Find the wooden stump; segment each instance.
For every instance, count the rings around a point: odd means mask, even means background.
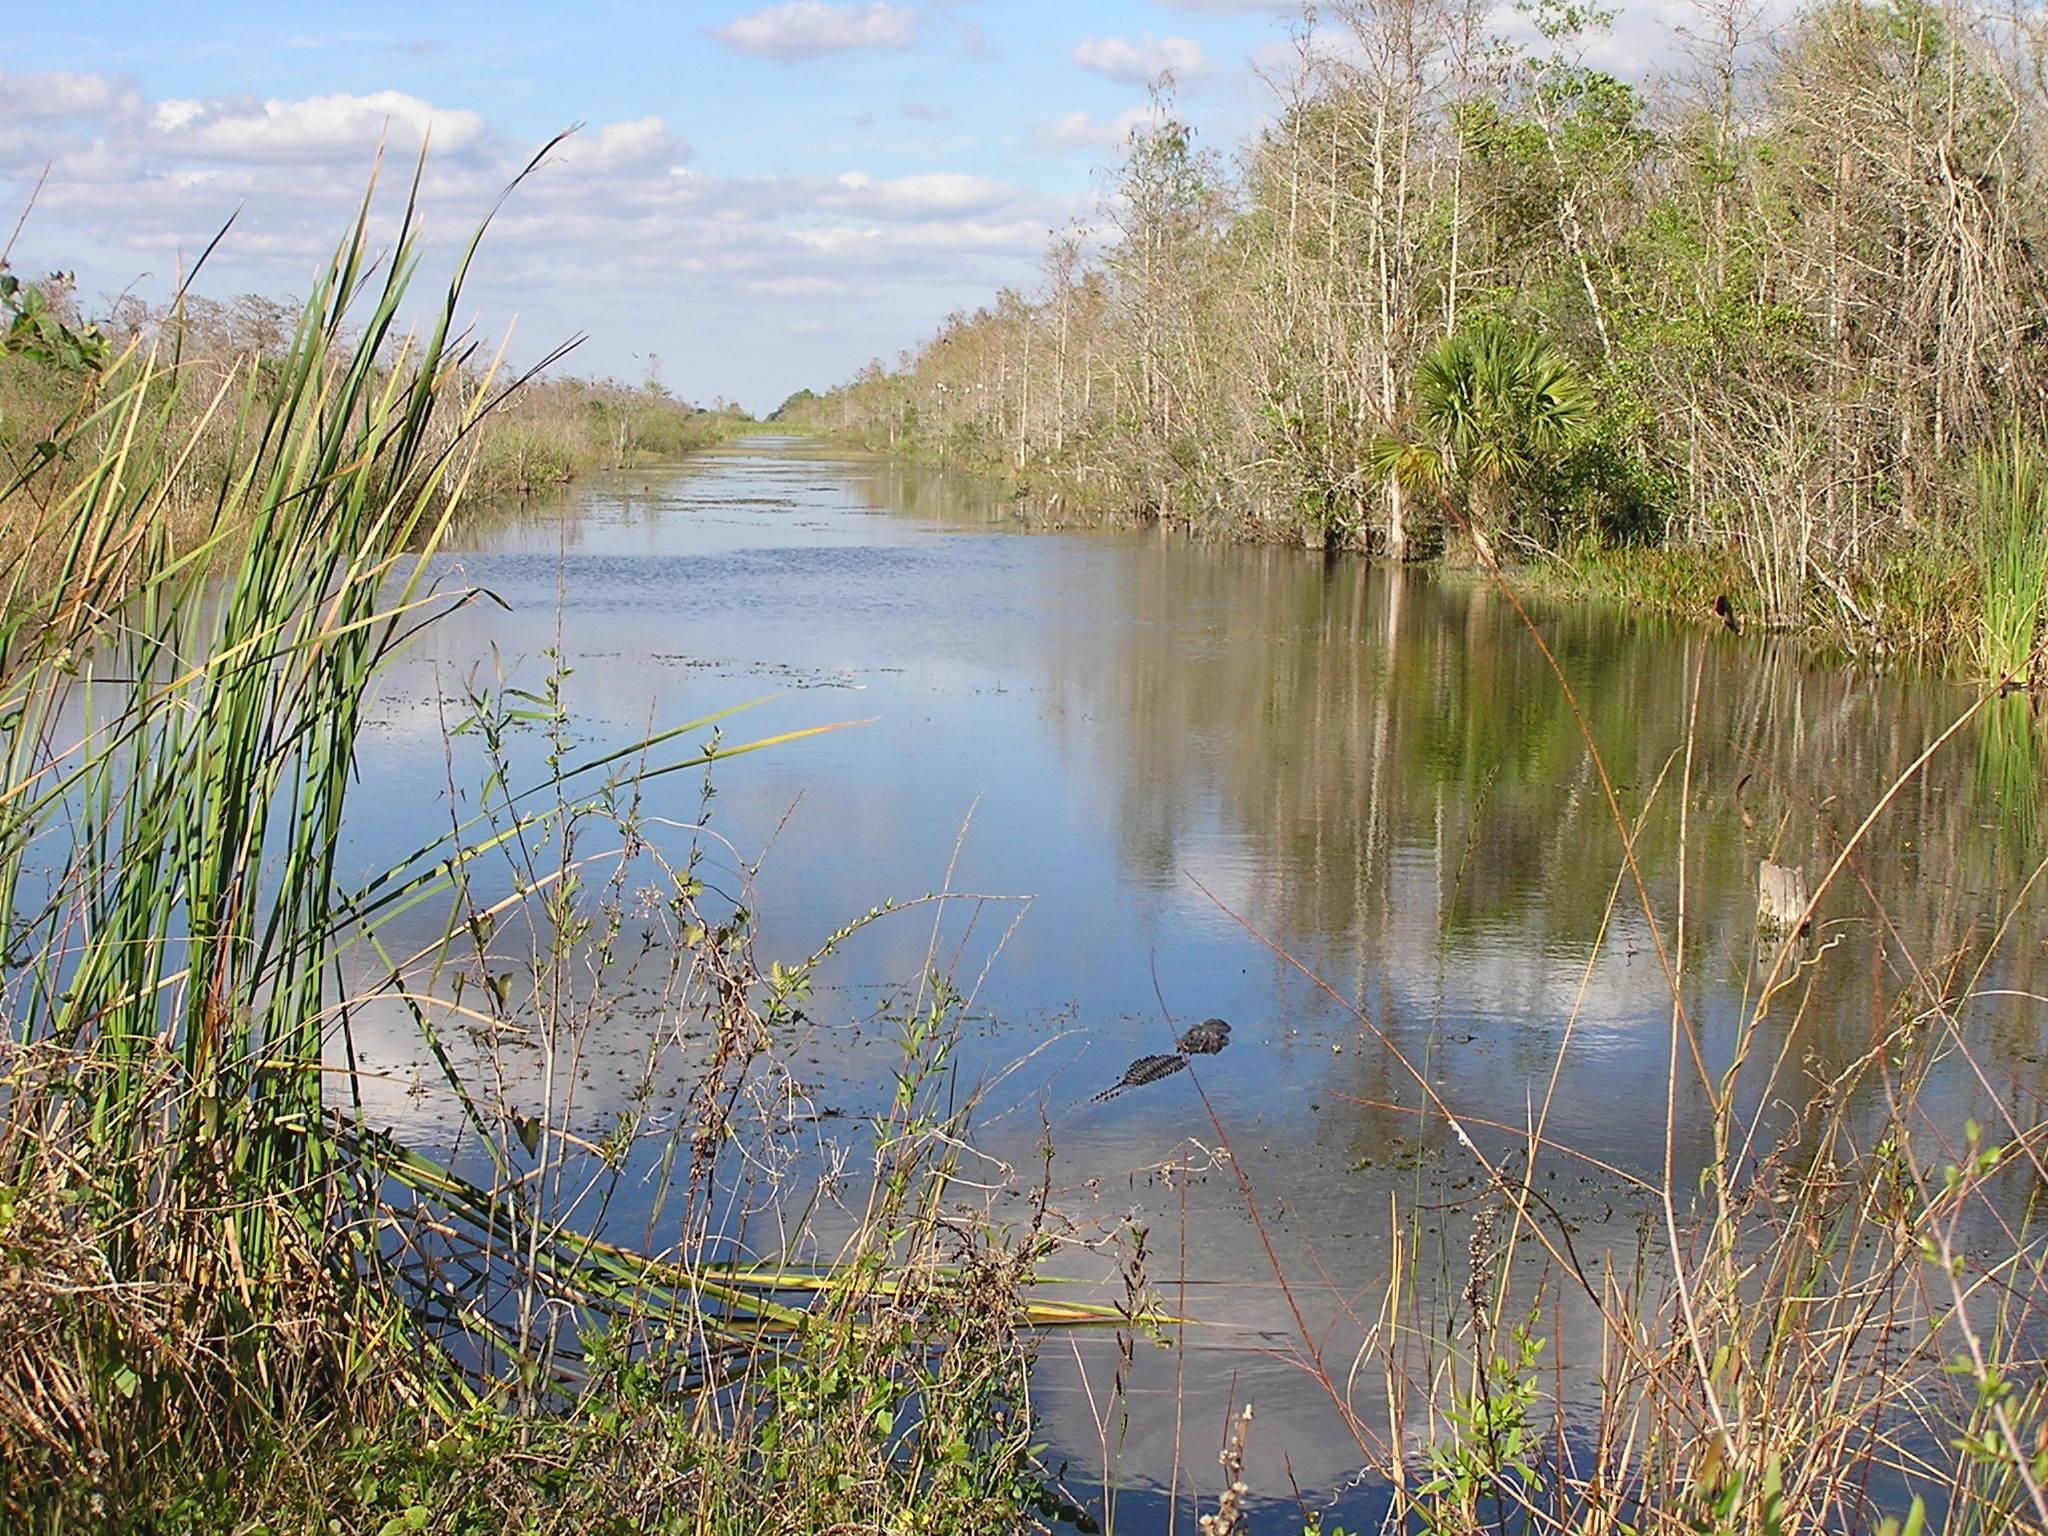
[[[1759,865],[1757,923],[1760,930],[1770,935],[1785,935],[1804,931],[1810,921],[1803,921],[1810,898],[1806,876],[1802,869],[1781,866],[1765,859]]]

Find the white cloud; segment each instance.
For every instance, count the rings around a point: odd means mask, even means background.
[[[0,71],[0,122],[17,123],[42,120],[99,119],[137,110],[139,99],[131,86],[114,77],[65,71],[21,75]]]
[[[1133,136],[1157,124],[1163,114],[1152,105],[1141,105],[1126,110],[1111,119],[1099,120],[1084,110],[1073,111],[1053,122],[1035,126],[1032,131],[1033,148],[1047,152],[1067,152],[1079,150],[1121,150],[1128,146]]]
[[[1204,74],[1209,66],[1202,45],[1195,39],[1176,36],[1155,39],[1148,31],[1135,43],[1120,36],[1084,38],[1073,51],[1073,58],[1081,67],[1122,83],[1147,84],[1168,70],[1180,81]]]
[[[770,405],[798,381],[824,382],[925,332],[948,311],[1030,279],[1051,230],[1084,211],[1081,198],[1050,197],[996,178],[937,168],[884,178],[855,171],[733,176],[690,164],[690,146],[661,117],[595,122],[566,140],[504,206],[483,246],[469,300],[480,329],[497,335],[519,314],[515,359],[531,359],[547,342],[583,329],[594,338],[575,366],[634,374],[633,354],[656,346],[671,362],[678,391],[706,397],[719,390]],[[0,99],[24,116],[0,122],[0,204],[18,207],[46,163],[51,173],[13,258],[21,270],[79,268],[88,296],[129,287],[155,300],[232,216],[235,220],[200,284],[209,295],[300,293],[356,214],[377,136],[387,134],[385,182],[370,226],[373,245],[389,250],[423,131],[434,133],[419,198],[427,271],[439,271],[538,146],[478,113],[395,92],[285,99],[234,96],[145,99],[115,77],[80,76],[36,88],[37,116],[27,117],[15,76]],[[793,333],[784,310],[826,307],[842,298],[829,342],[808,348],[773,340]]]
[[[795,60],[863,48],[906,48],[916,39],[917,15],[909,7],[873,0],[865,4],[833,5],[821,0],[786,0],[785,4],[742,15],[711,33],[742,52],[783,60]]]
[[[583,172],[617,172],[633,170],[666,172],[678,170],[693,152],[685,141],[669,133],[660,117],[651,115],[634,121],[613,123],[573,135],[556,149],[548,163]]]
[[[416,97],[393,90],[361,95],[342,93],[291,100],[219,97],[204,101],[169,99],[158,104],[151,120],[152,133],[168,151],[197,158],[244,163],[322,161],[341,153],[366,153],[384,139],[395,145],[416,144],[427,138],[438,152],[456,153],[479,142],[486,132],[485,120],[476,112],[438,109]]]
[[[792,238],[804,247],[839,262],[915,252],[921,254],[976,252],[1035,257],[1043,253],[1051,228],[1043,219],[932,221],[915,227],[857,226],[834,226],[793,231]]]
[[[1020,194],[1013,188],[989,178],[953,173],[928,173],[876,182],[862,173],[848,173],[836,179],[844,195],[826,199],[826,206],[858,211],[870,217],[893,221],[917,220],[939,216],[986,212],[1016,201]]]
[[[794,299],[839,296],[847,291],[847,285],[835,279],[816,276],[794,276],[751,281],[746,284],[747,291],[761,297]]]

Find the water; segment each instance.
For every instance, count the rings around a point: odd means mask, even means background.
[[[1543,1183],[1586,1270],[1632,1271],[1665,1156],[1671,996],[1572,709],[1516,613],[1492,591],[1278,549],[1198,547],[1155,533],[1027,533],[983,487],[775,439],[754,439],[677,469],[620,474],[465,527],[436,566],[443,584],[493,593],[429,628],[383,682],[368,735],[346,857],[365,875],[443,832],[479,772],[474,738],[447,740],[469,675],[539,688],[558,649],[576,734],[595,747],[765,695],[724,727],[729,742],[830,722],[860,724],[719,767],[717,879],[766,854],[753,885],[765,956],[796,956],[875,903],[943,888],[1007,899],[949,908],[936,950],[928,911],[882,923],[848,947],[790,1053],[818,1118],[818,1158],[858,1149],[891,1060],[879,1015],[935,954],[977,990],[957,1065],[962,1088],[984,1084],[976,1143],[990,1173],[1034,1177],[1036,1144],[1050,1126],[1055,1205],[1073,1227],[1052,1268],[1123,1294],[1097,1238],[1131,1218],[1148,1227],[1148,1274],[1168,1305],[1200,1320],[1177,1351],[1139,1345],[1122,1431],[1107,1398],[1117,1356],[1106,1337],[1048,1344],[1038,1374],[1045,1435],[1080,1484],[1119,1484],[1126,1528],[1160,1527],[1166,1488],[1214,1490],[1216,1448],[1231,1403],[1258,1403],[1248,1475],[1260,1498],[1365,1512],[1358,1447],[1300,1360],[1310,1350],[1386,1434],[1374,1340],[1396,1221],[1419,1226],[1425,1284],[1457,1284],[1484,1185],[1459,1135],[1502,1158],[1548,1102]],[[1829,666],[1771,641],[1531,603],[1604,758],[1667,935],[1677,905],[1681,790],[1687,776],[1685,1005],[1716,1076],[1761,974],[1754,920],[1760,858],[1823,872],[1858,821],[1971,697],[1952,683]],[[1770,1135],[1788,1129],[1808,1093],[1857,1058],[1911,969],[1978,955],[2001,922],[2006,940],[1959,1014],[2002,1100],[2037,1110],[2048,1090],[2041,1018],[2039,906],[2021,897],[2042,850],[2034,819],[2035,733],[2003,714],[1968,728],[1901,795],[1820,907],[1813,937],[1740,1082]],[[407,1016],[385,1008],[357,1020],[374,1115],[430,1139],[448,1119]],[[578,1065],[580,1113],[601,1129],[645,1070],[647,1021],[625,1013]],[[1136,1056],[1171,1051],[1174,1031],[1212,1014],[1233,1022],[1230,1046],[1172,1077],[1093,1103]],[[1709,1144],[1683,1060],[1670,1152],[1688,1189]],[[648,803],[680,840],[699,807],[694,773],[651,782]],[[1980,1088],[1960,1066],[1937,1079],[1936,1105],[1981,1112]],[[442,917],[421,910],[394,924],[393,949],[431,945]],[[1581,1294],[1556,1286],[1555,1330],[1591,1337]],[[1422,1093],[1396,1048],[1459,1118],[1418,1115]],[[545,743],[528,729],[510,750],[534,774]]]

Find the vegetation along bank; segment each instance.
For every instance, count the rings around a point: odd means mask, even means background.
[[[910,454],[1007,474],[1042,510],[1158,518],[1205,534],[1366,549],[1399,560],[1490,549],[1546,582],[1703,616],[1726,594],[1740,623],[1811,633],[1852,651],[1937,653],[1990,677],[2027,667],[2047,551],[2039,489],[2048,131],[2043,31],[2007,9],[1821,0],[1784,19],[1738,0],[1703,0],[1656,75],[1637,84],[1590,65],[1613,14],[1551,0],[1522,6],[1524,44],[1502,44],[1492,10],[1472,0],[1319,6],[1320,42],[1298,43],[1272,123],[1227,158],[1198,145],[1162,95],[1153,126],[1135,134],[1113,190],[1114,239],[1055,238],[1035,291],[1012,291],[840,389],[792,398],[781,418]]]
[[[127,398],[140,380],[147,397],[135,401],[156,440],[177,443],[180,458],[147,522],[177,548],[189,551],[234,528],[216,527],[221,487],[259,461],[261,450],[241,405],[290,385],[287,375],[300,307],[249,293],[226,303],[189,293],[156,308],[127,295],[90,317],[63,273],[33,282],[0,268],[0,483],[7,514],[0,522],[0,565],[29,559],[46,575],[74,529],[47,515],[93,471],[133,420],[106,403]],[[752,425],[744,413],[722,401],[709,410],[672,397],[653,374],[639,385],[545,374],[569,354],[557,351],[528,377],[516,380],[494,362],[490,349],[472,340],[450,344],[450,376],[432,393],[422,450],[437,457],[459,452],[463,491],[472,500],[537,491],[598,470],[674,461]]]

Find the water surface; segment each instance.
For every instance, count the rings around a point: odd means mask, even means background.
[[[1572,707],[1516,613],[1492,591],[1285,549],[1198,546],[1158,533],[1030,533],[984,487],[778,439],[753,439],[675,469],[620,474],[467,524],[435,567],[443,583],[492,593],[428,629],[381,685],[347,852],[365,874],[439,834],[476,786],[476,738],[456,737],[466,679],[536,688],[559,665],[576,736],[598,747],[765,695],[724,727],[729,742],[832,721],[858,726],[719,766],[713,813],[724,877],[766,852],[752,891],[765,955],[796,956],[875,903],[943,888],[1007,899],[947,909],[936,946],[928,911],[872,928],[837,959],[793,1055],[822,1130],[853,1158],[892,1061],[882,1017],[934,955],[975,991],[956,1067],[962,1092],[980,1084],[979,1152],[1028,1183],[1049,1131],[1055,1201],[1073,1240],[1052,1265],[1121,1295],[1103,1234],[1145,1226],[1148,1277],[1169,1304],[1203,1321],[1173,1349],[1139,1345],[1122,1428],[1108,1395],[1118,1358],[1108,1340],[1050,1343],[1038,1371],[1046,1436],[1080,1482],[1120,1485],[1125,1529],[1164,1528],[1164,1489],[1212,1488],[1220,1430],[1232,1402],[1258,1403],[1250,1473],[1261,1498],[1362,1512],[1358,1448],[1299,1359],[1309,1348],[1365,1409],[1384,1370],[1368,1348],[1388,1280],[1392,1226],[1416,1223],[1431,1283],[1456,1286],[1484,1188],[1458,1129],[1419,1111],[1423,1074],[1477,1146],[1504,1157],[1549,1098],[1545,1133],[1582,1156],[1548,1158],[1541,1177],[1586,1266],[1633,1270],[1666,1148],[1672,998]],[[1763,638],[1669,628],[1583,607],[1531,604],[1604,758],[1668,938],[1674,928],[1684,800],[1685,1004],[1717,1074],[1760,975],[1754,917],[1759,859],[1825,870],[1844,837],[1970,696],[1943,680],[1831,667]],[[2033,734],[2003,718],[1968,730],[1908,787],[1822,906],[1805,961],[1744,1079],[1774,1132],[1789,1128],[1809,1092],[1857,1058],[1912,968],[1979,954],[1999,923],[2012,924],[1982,990],[2040,992],[2038,911],[2014,905],[2039,856]],[[2048,1085],[2038,1005],[2003,994],[1961,1008],[2001,1097],[2037,1111]],[[357,1022],[381,1118],[429,1132],[439,1108],[408,1019],[393,1010]],[[601,1123],[645,1070],[647,1021],[626,1014],[579,1066],[584,1109]],[[1170,1078],[1094,1103],[1136,1056],[1170,1051],[1175,1031],[1212,1014],[1234,1024],[1229,1048]],[[650,782],[647,807],[683,839],[700,810],[696,775]],[[1670,1151],[1688,1188],[1708,1143],[1683,1070]],[[417,912],[391,941],[432,942],[441,918]],[[529,728],[508,749],[536,773],[547,743]],[[1960,1069],[1942,1087],[1961,1113],[1980,1091]],[[1555,1327],[1591,1334],[1564,1286]]]

